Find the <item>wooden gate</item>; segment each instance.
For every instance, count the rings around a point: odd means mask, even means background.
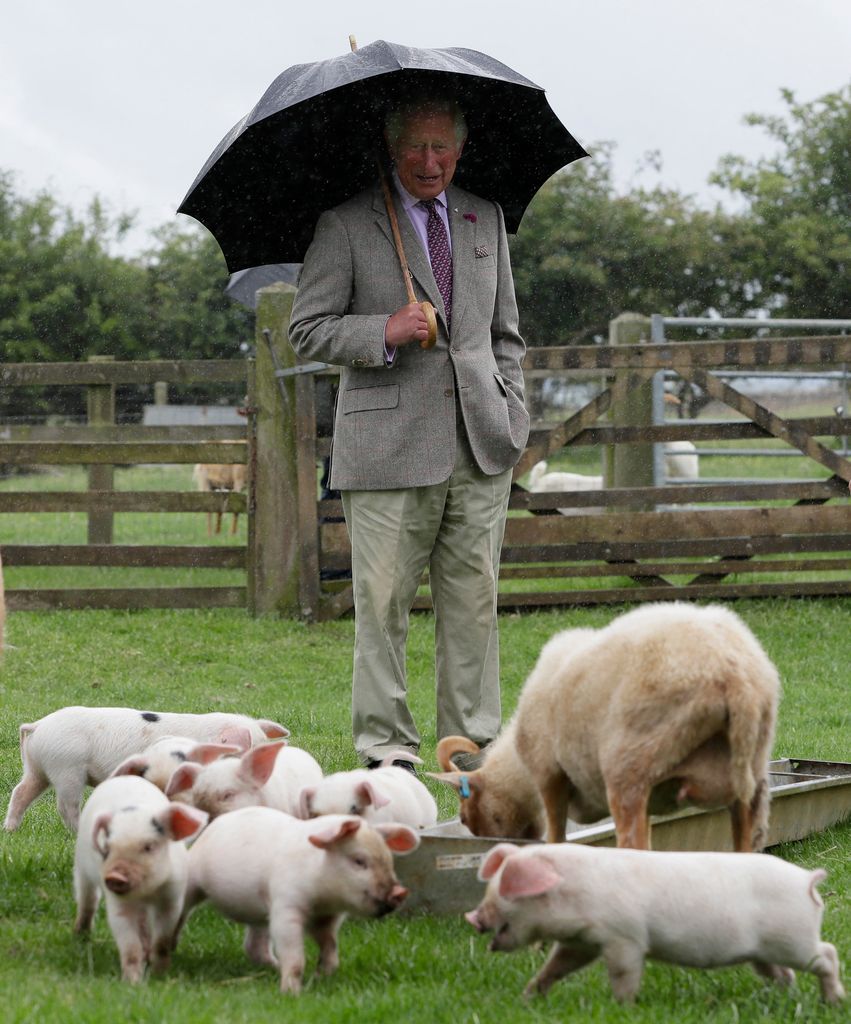
[[[605,381],[601,392],[559,425],[534,433],[516,471],[504,541],[498,602],[501,609],[672,599],[851,594],[851,507],[848,500],[851,462],[831,446],[851,429],[848,415],[784,418],[720,380],[716,371],[726,368],[835,368],[851,361],[851,337],[831,335],[649,344],[649,329],[644,342],[601,346],[529,349],[524,367],[531,373],[596,373]],[[825,478],[779,482],[696,483],[653,486],[652,453],[654,442],[774,439],[796,449],[820,466]],[[338,578],[350,570],[350,549],[339,501],[320,499],[307,547],[315,553],[320,579],[310,617],[325,620],[352,609],[351,584]],[[517,483],[535,463],[571,446],[603,445],[621,457],[609,459],[608,486],[602,491],[529,492]],[[671,369],[744,418],[734,421],[653,424],[647,394],[653,375]],[[329,445],[301,431],[302,456],[314,464],[326,454]],[[430,608],[426,579],[414,607]],[[649,327],[648,318],[626,317],[633,334],[638,321]]]

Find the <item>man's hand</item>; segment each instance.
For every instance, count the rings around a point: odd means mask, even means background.
[[[428,325],[426,317],[418,303],[412,303],[402,307],[388,319],[385,328],[385,341],[388,346],[399,347],[415,342],[424,342],[428,336]]]

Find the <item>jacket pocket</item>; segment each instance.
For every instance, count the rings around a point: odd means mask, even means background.
[[[342,410],[344,415],[360,412],[382,410],[397,408],[399,404],[399,384],[394,384],[373,386],[349,388],[342,393]]]

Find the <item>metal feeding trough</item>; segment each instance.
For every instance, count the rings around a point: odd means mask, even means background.
[[[472,909],[480,899],[485,887],[477,878],[477,872],[485,854],[502,839],[474,837],[456,818],[421,831],[421,844],[415,852],[396,860],[396,874],[410,892],[400,912],[426,911],[435,914],[453,914]],[[768,846],[804,838],[851,817],[851,763],[788,758],[770,762],[771,805]],[[732,850],[730,818],[726,808],[707,810],[687,808],[670,814],[652,817],[652,842],[654,850]],[[567,841],[602,846],[616,846],[612,820],[608,818],[589,826],[568,822]]]

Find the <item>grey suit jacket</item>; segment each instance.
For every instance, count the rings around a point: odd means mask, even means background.
[[[518,316],[503,217],[499,206],[452,186],[447,190],[453,262],[453,296],[451,334],[447,329],[442,300],[422,245],[407,216],[397,201],[398,222],[418,301],[429,299],[438,312],[438,338],[434,349],[424,350],[414,343],[398,348],[392,366],[384,364],[384,328],[388,317],[408,301],[381,189],[377,185],[321,216],[304,263],[292,312],[289,337],[297,354],[342,367],[335,419],[330,486],[335,489],[385,489],[429,485],[448,479],[454,465],[456,442],[456,390],[472,452],[484,474],[494,475],[515,466],[525,447],[529,430],[521,366],[526,347],[518,331]]]

